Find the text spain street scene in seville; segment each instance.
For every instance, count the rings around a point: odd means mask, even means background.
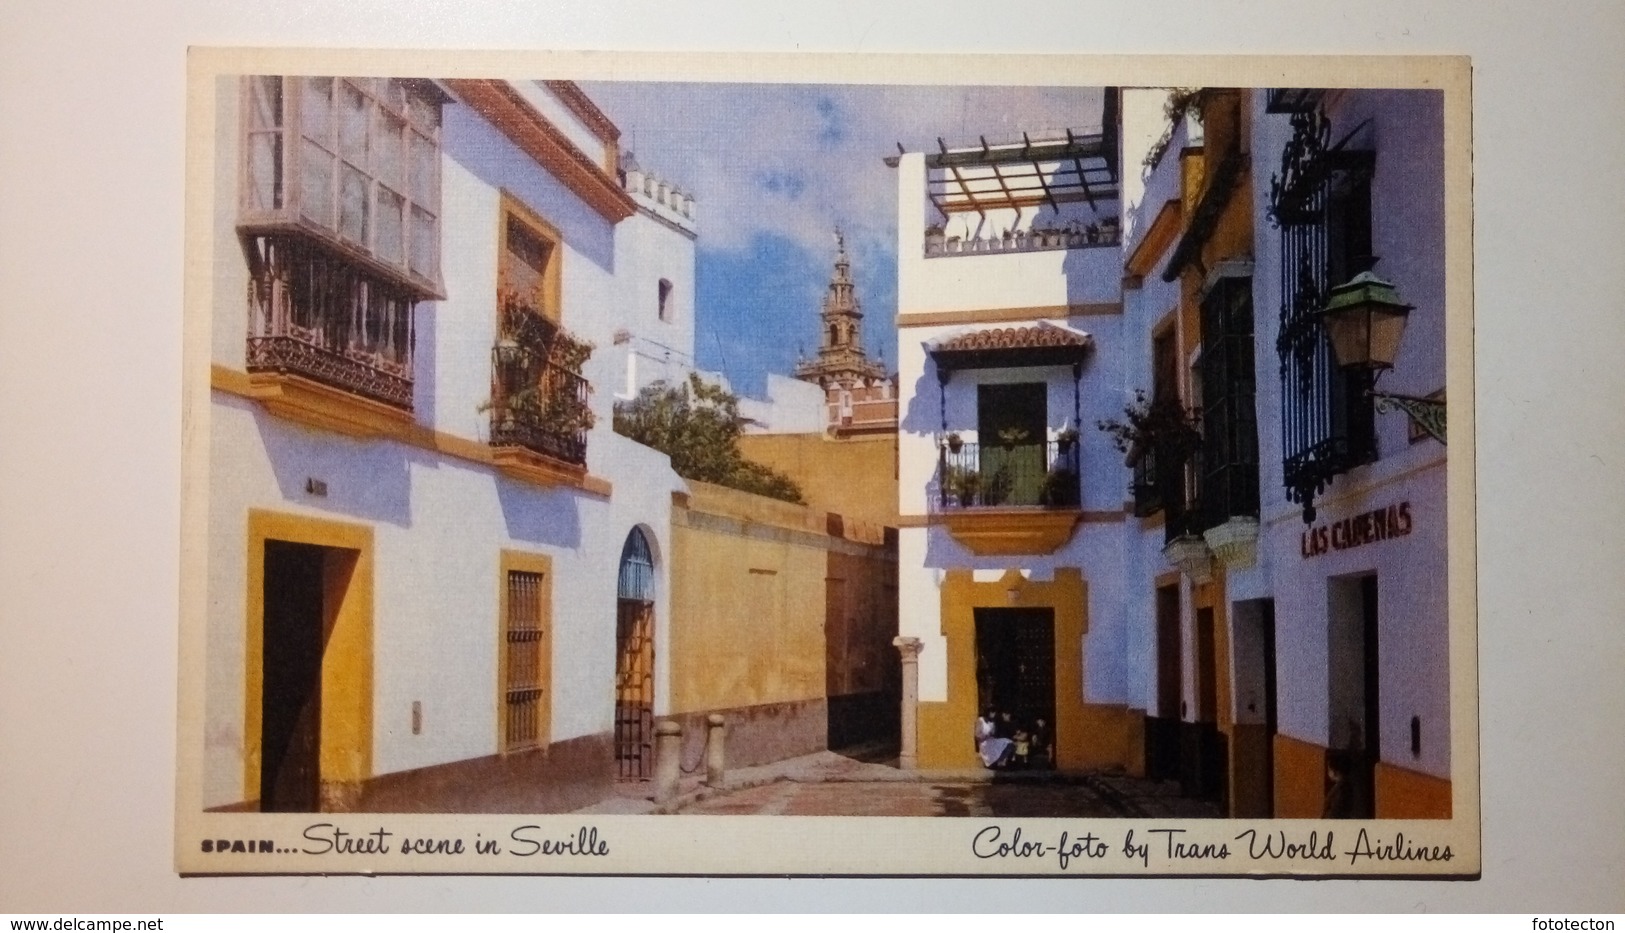
[[[185,753],[207,812],[633,814],[1450,820],[1461,799],[1452,747],[1445,372],[1445,97],[1442,90],[1194,87],[904,87],[243,74],[214,82],[206,522],[200,747]]]

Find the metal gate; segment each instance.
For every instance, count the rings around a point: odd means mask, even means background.
[[[619,780],[641,780],[651,777],[653,758],[654,644],[654,572],[649,547],[641,531],[633,528],[624,546],[618,578],[618,601],[615,709],[615,750]]]

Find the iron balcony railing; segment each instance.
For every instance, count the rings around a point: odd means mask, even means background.
[[[409,412],[413,403],[413,298],[410,293],[317,246],[292,236],[255,237],[249,242],[251,263],[246,368],[251,373],[271,372],[301,376]]]
[[[931,257],[1078,249],[1087,247],[1120,245],[1122,227],[1114,218],[1103,223],[1044,230],[1022,231],[1008,235],[991,235],[984,237],[948,237],[937,231],[928,232],[925,242],[924,256]]]
[[[954,446],[944,444],[939,450],[939,466],[936,477],[939,504],[944,509],[1018,507],[1077,508],[1082,500],[1077,442],[1051,441],[1043,444],[985,445],[965,443]]]
[[[534,395],[526,395],[513,402],[499,401],[491,406],[491,447],[518,446],[554,459],[579,466],[586,464],[587,428],[577,426],[579,419],[560,415],[588,407],[589,383],[582,375],[550,367],[543,373]]]

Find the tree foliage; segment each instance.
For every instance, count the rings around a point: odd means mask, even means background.
[[[613,425],[616,432],[669,455],[674,471],[684,477],[800,504],[805,503],[799,486],[785,474],[744,458],[738,443],[745,420],[738,412],[738,398],[718,386],[708,384],[692,373],[686,384],[674,385],[659,381],[644,388],[635,399],[615,404]]]

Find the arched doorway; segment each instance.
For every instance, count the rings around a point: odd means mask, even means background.
[[[618,576],[618,600],[615,711],[615,750],[619,780],[639,780],[651,777],[653,759],[652,744],[653,740],[655,579],[652,555],[647,538],[639,528],[633,528],[623,547]]]

